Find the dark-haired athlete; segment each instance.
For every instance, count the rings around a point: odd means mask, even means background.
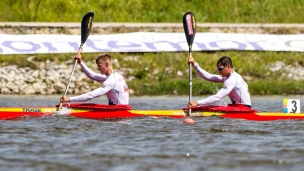
[[[204,79],[208,81],[215,82],[224,82],[223,86],[216,94],[201,100],[189,102],[188,105],[189,108],[200,106],[212,105],[228,95],[228,96],[233,104],[242,104],[248,107],[251,107],[251,101],[248,86],[247,84],[242,77],[238,73],[234,71],[232,61],[229,57],[225,56],[222,57],[218,60],[217,65],[218,70],[220,74],[220,75],[211,74],[204,70],[195,62],[193,57],[191,55],[188,59],[188,63],[191,63],[197,71],[200,76]]]

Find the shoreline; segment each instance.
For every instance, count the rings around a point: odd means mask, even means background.
[[[241,33],[264,34],[299,34],[304,33],[304,24],[296,24],[288,23],[290,24],[278,23],[197,23],[197,32],[207,32],[230,33]],[[81,22],[0,22],[0,34],[67,34],[80,34],[80,30]],[[116,33],[139,32],[184,32],[182,23],[119,23],[95,22],[91,34],[111,34]]]
[[[304,24],[286,23],[197,23],[197,27],[214,28],[224,28],[228,27],[233,28],[277,28],[281,27],[292,28],[304,28]],[[181,23],[142,23],[120,22],[94,22],[94,27],[111,27],[115,26],[115,27],[119,26],[132,27],[183,27],[182,21]],[[79,27],[80,29],[80,22],[0,22],[0,27],[8,26],[12,26],[39,27]]]

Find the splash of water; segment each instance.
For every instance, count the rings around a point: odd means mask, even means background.
[[[54,111],[53,115],[69,115],[71,113],[72,109],[67,108],[63,108],[58,111]]]

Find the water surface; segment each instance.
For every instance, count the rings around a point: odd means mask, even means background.
[[[120,171],[149,170],[153,171],[164,170],[195,170],[199,171],[206,170],[233,170],[238,171],[249,170],[258,171],[265,170],[269,171],[282,170],[303,170],[304,164],[304,139],[304,121],[300,120],[266,121],[262,122],[211,117],[194,118],[197,124],[191,125],[183,124],[183,119],[171,119],[146,117],[111,121],[78,118],[57,115],[37,118],[26,118],[15,120],[8,120],[0,121],[0,170],[79,170],[101,170]],[[188,97],[161,96],[145,97],[133,97],[129,100],[134,109],[180,109],[186,105]],[[57,104],[60,96],[27,96],[1,95],[0,106],[53,106]],[[283,98],[294,98],[304,100],[301,96],[292,96],[288,97],[278,96],[252,96],[253,108],[263,111],[283,111]],[[103,103],[107,101],[103,98],[92,101]],[[227,103],[229,99],[225,99],[222,104]],[[199,99],[197,96],[192,99]]]

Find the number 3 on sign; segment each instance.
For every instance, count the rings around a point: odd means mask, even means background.
[[[300,113],[300,100],[298,99],[284,99],[284,113]]]

